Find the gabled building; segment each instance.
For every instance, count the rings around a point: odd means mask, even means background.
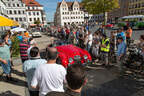
[[[54,21],[55,25],[57,25],[61,26],[74,24],[77,25],[81,25],[85,23],[85,24],[87,23],[92,24],[98,22],[102,22],[104,21],[103,14],[98,14],[96,15],[90,14],[87,12],[86,11],[84,8],[83,4],[75,0],[74,2],[67,2],[64,0],[63,1],[58,3],[57,6],[56,13],[55,11],[54,17]]]
[[[30,26],[33,26],[37,20],[38,21],[40,22],[40,25],[46,25],[46,15],[44,11],[44,7],[36,1],[34,0],[22,0],[23,2],[26,6],[26,13],[28,22]]]
[[[55,19],[56,23],[55,25],[61,25],[59,26],[69,25],[74,23],[75,24],[83,24],[84,22],[84,9],[81,3],[77,2],[78,1],[71,2],[67,2],[64,0],[63,1],[58,3],[57,6],[57,7],[55,15]]]

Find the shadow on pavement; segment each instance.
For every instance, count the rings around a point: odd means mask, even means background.
[[[16,94],[15,94],[10,91],[5,91],[7,92],[0,93],[0,96],[21,96]]]
[[[126,78],[116,78],[108,82],[102,83],[104,84],[95,84],[97,81],[98,80],[94,80],[93,82],[88,82],[88,83],[84,88],[82,92],[82,95],[80,96],[134,96],[132,95],[137,96],[143,96],[144,94],[142,95],[133,95],[135,94],[141,90],[144,90],[144,89],[143,85],[139,82],[135,82],[137,81],[124,77]],[[94,86],[91,86],[92,85]]]
[[[14,69],[12,69],[12,73],[17,75],[21,77],[25,77],[24,73],[22,72],[20,72]]]
[[[25,87],[27,87],[27,82],[16,78],[12,77],[13,81],[7,81],[5,76],[0,76],[0,81],[3,82],[9,83],[15,85]]]

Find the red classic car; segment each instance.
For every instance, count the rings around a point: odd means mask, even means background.
[[[58,63],[60,63],[66,68],[72,64],[77,63],[75,62],[79,62],[84,65],[85,65],[91,62],[92,60],[91,56],[88,52],[88,51],[85,50],[80,48],[73,45],[62,45],[60,46],[56,46],[57,49],[59,53]]]

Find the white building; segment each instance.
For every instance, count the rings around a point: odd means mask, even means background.
[[[94,15],[90,14],[89,17],[89,23],[100,23],[104,22],[104,15],[102,14],[96,14]]]
[[[22,0],[26,5],[26,13],[28,22],[30,26],[33,26],[36,21],[39,21],[41,25],[46,25],[46,17],[43,6],[38,3],[37,1],[33,0]]]
[[[56,13],[55,11],[54,19],[55,25],[59,25],[62,26],[67,25],[71,25],[73,23],[77,25],[80,25],[84,23],[94,23],[98,22],[99,23],[104,21],[103,14],[100,14],[96,15],[90,14],[87,12],[85,10],[82,4],[82,3],[77,2],[76,0],[73,2],[67,2],[64,0],[63,1],[58,3],[57,6]]]
[[[0,0],[0,16],[2,16],[8,18],[6,7],[6,5],[4,1],[5,0]],[[11,27],[1,26],[0,27],[0,35],[4,33],[3,32],[9,29]]]
[[[0,16],[7,17],[8,17],[7,14],[6,6],[5,2],[2,2],[5,0],[0,0]]]
[[[27,20],[26,11],[26,7],[24,3],[20,0],[2,0],[4,1],[6,5],[7,13],[10,19],[14,20],[18,22],[20,22],[18,23],[22,26],[20,27],[27,27],[28,23]]]
[[[55,18],[55,22],[56,24],[54,25],[61,25],[59,26],[69,25],[73,23],[77,25],[78,24],[83,24],[84,22],[84,13],[82,4],[76,1],[72,2],[67,2],[64,0],[63,1],[58,3],[55,15],[55,16],[54,20]]]

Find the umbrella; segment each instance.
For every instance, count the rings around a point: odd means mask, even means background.
[[[0,26],[18,26],[19,25],[18,22],[14,21],[2,16],[0,16]]]
[[[26,29],[18,27],[11,30],[13,32],[18,32],[23,31],[21,32],[26,31]]]

